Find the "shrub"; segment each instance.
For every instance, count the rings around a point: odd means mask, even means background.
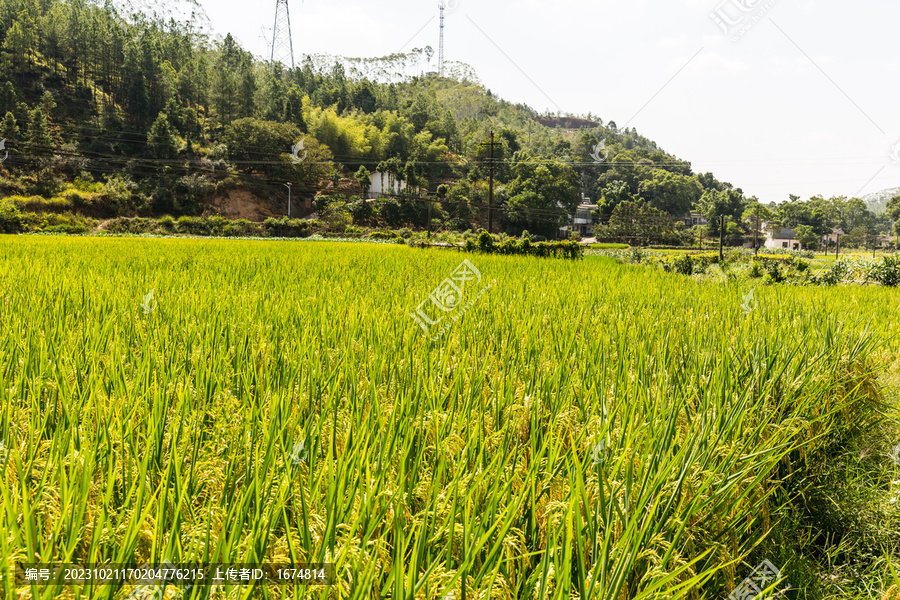
[[[688,255],[678,255],[672,259],[672,265],[676,273],[689,276],[693,274],[694,270],[694,260]]]
[[[648,254],[643,250],[637,247],[633,247],[628,250],[627,255],[628,261],[635,264],[639,264],[647,258]]]
[[[158,220],[159,226],[165,231],[170,233],[174,231],[175,227],[175,220],[170,215],[165,215]]]
[[[488,253],[492,252],[494,248],[494,243],[495,241],[492,235],[486,231],[482,231],[478,237],[478,246],[480,251]]]
[[[152,233],[156,231],[159,223],[151,218],[118,218],[107,221],[105,228],[109,233],[118,234],[137,234]],[[174,228],[174,221],[171,217],[167,217],[173,228]]]
[[[288,219],[286,216],[279,219],[273,218],[267,219],[263,225],[263,230],[265,234],[276,237],[308,237],[312,232],[321,228],[321,222],[310,220]]]
[[[12,203],[4,199],[0,201],[0,233],[18,233],[22,231],[22,216],[18,208]]]
[[[378,231],[373,231],[368,234],[368,237],[372,239],[383,240],[394,240],[403,239],[400,235],[393,231],[387,230],[376,230]]]
[[[884,256],[882,260],[872,265],[869,271],[868,278],[873,281],[879,283],[884,286],[893,287],[900,285],[900,256]]]

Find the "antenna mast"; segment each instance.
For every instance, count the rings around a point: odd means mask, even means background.
[[[276,0],[276,12],[272,43],[271,60],[273,63],[278,62],[291,69],[295,68],[292,40],[288,0]]]
[[[444,64],[444,19],[445,1],[443,0],[439,3],[440,13],[440,39],[439,46],[438,69],[439,75],[443,78]]]

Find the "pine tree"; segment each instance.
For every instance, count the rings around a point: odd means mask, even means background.
[[[0,125],[0,138],[5,139],[9,142],[18,140],[19,136],[19,129],[15,117],[12,112],[7,112],[2,121],[2,125]]]
[[[177,156],[178,148],[177,140],[165,112],[161,112],[152,126],[148,138],[148,143],[151,154],[157,158],[173,158]]]
[[[52,150],[53,142],[49,130],[49,124],[41,108],[37,107],[31,111],[28,127],[28,141],[33,146],[36,153],[46,153]]]

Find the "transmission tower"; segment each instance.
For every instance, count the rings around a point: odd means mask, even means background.
[[[271,59],[273,63],[278,62],[291,69],[295,68],[292,40],[288,0],[276,0],[276,13],[273,33]]]
[[[445,2],[442,0],[439,5],[440,11],[440,38],[439,45],[438,68],[439,75],[443,78],[444,62],[444,18]]]

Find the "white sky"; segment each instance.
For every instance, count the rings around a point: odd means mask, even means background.
[[[597,115],[622,127],[630,125],[674,155],[692,162],[695,172],[710,172],[766,202],[787,200],[789,195],[860,195],[900,185],[900,147],[894,161],[890,152],[900,141],[900,54],[897,43],[900,3],[868,0],[856,3],[821,0],[639,0],[637,0],[447,0],[456,7],[447,12],[445,36],[446,58],[473,65],[484,85],[510,102],[523,102],[537,109]],[[293,41],[297,61],[305,53],[328,53],[347,56],[381,56],[415,47],[438,46],[438,0],[305,0],[291,0]],[[262,27],[272,28],[276,0],[202,0],[216,34],[232,33],[246,48],[259,55],[267,54]],[[737,42],[728,38],[709,15],[718,9],[730,20],[759,18]]]

